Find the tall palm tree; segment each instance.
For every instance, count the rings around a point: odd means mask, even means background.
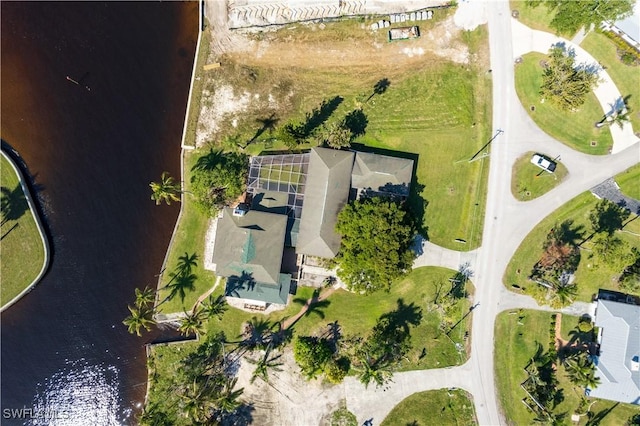
[[[179,328],[178,326],[178,331],[185,336],[191,334],[204,334],[205,330],[203,321],[204,319],[204,315],[202,311],[198,309],[194,309],[191,313],[185,313],[186,316],[182,319]]]
[[[252,374],[250,381],[250,383],[254,383],[256,378],[261,378],[264,382],[269,382],[269,378],[268,376],[269,370],[278,371],[283,371],[279,367],[284,364],[278,360],[283,356],[279,354],[270,358],[271,349],[268,347],[264,355],[257,360],[247,358],[248,362],[256,366]]]
[[[552,300],[555,303],[559,306],[566,306],[572,303],[575,300],[573,299],[577,294],[577,288],[576,284],[567,284],[565,285],[559,285],[555,287]]]
[[[239,399],[243,392],[244,388],[241,388],[237,390],[233,390],[237,382],[237,378],[236,378],[226,380],[223,389],[219,393],[215,401],[216,405],[219,410],[227,413],[235,411],[236,409],[240,407],[242,403]]]
[[[202,311],[206,314],[208,318],[217,317],[220,321],[224,314],[227,309],[227,304],[223,295],[219,295],[217,298],[212,295],[206,300],[202,304]]]
[[[266,319],[254,317],[249,320],[245,326],[243,337],[241,344],[251,350],[254,349],[259,349],[266,348],[271,341],[274,325]]]
[[[149,331],[151,327],[155,322],[152,317],[153,311],[145,307],[140,308],[136,308],[129,305],[128,308],[131,314],[123,320],[123,324],[127,326],[129,333],[134,334],[141,337],[141,329],[143,328]]]
[[[600,379],[595,376],[594,367],[593,363],[589,360],[584,352],[577,356],[568,358],[565,360],[565,369],[571,382],[579,386],[585,387],[594,388],[600,383]]]
[[[163,172],[161,176],[160,182],[151,182],[149,185],[152,191],[151,199],[155,201],[157,206],[164,201],[168,205],[170,205],[172,201],[180,201],[181,187],[179,183],[174,182],[174,178],[170,176],[168,172]]]
[[[146,306],[152,305],[155,299],[155,291],[147,286],[142,290],[138,288],[135,289],[135,297],[136,295],[135,306],[139,309]]]

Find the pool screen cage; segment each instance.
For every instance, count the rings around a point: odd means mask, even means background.
[[[284,193],[288,194],[288,203],[289,213],[293,213],[294,218],[300,218],[305,188],[310,154],[304,153],[302,154],[292,154],[257,156],[251,158],[247,188],[247,192],[253,195],[269,191]]]

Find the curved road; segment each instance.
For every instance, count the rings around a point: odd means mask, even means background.
[[[539,129],[525,111],[516,95],[514,81],[514,48],[512,42],[512,21],[508,1],[493,1],[485,3],[489,27],[490,56],[493,79],[493,128],[495,134],[499,129],[503,131],[492,143],[487,202],[482,247],[470,253],[461,253],[443,249],[428,243],[424,247],[424,252],[416,261],[416,266],[438,265],[454,268],[468,260],[474,272],[475,302],[480,305],[474,310],[470,359],[464,365],[450,368],[396,373],[391,384],[382,389],[365,388],[354,378],[345,379],[344,392],[348,409],[355,413],[360,423],[373,418],[374,424],[382,421],[395,405],[411,394],[420,391],[453,387],[465,389],[472,394],[478,421],[480,425],[497,425],[506,423],[498,404],[494,376],[494,323],[497,314],[504,310],[517,308],[550,309],[538,306],[532,298],[510,292],[502,285],[502,277],[510,259],[524,238],[540,221],[566,202],[604,180],[640,162],[640,144],[635,143],[613,155],[597,157],[579,153],[558,142]],[[526,202],[518,202],[510,192],[511,166],[519,156],[532,149],[554,156],[559,155],[570,173],[563,183],[540,198]],[[577,303],[562,311],[576,315],[586,312],[589,304]]]

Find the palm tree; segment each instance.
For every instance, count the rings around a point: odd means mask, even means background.
[[[265,352],[264,356],[263,356],[257,360],[254,360],[247,358],[247,361],[255,365],[256,366],[252,374],[250,381],[250,383],[254,383],[255,379],[259,377],[265,382],[269,382],[268,373],[270,369],[277,371],[283,371],[279,367],[284,364],[278,360],[283,356],[281,354],[271,357],[269,357],[271,350],[269,346]]]
[[[245,326],[242,345],[250,349],[262,348],[266,348],[271,341],[273,333],[272,329],[275,326],[265,319],[258,318],[254,316],[249,320]]]
[[[149,185],[152,191],[151,199],[155,201],[158,206],[163,200],[167,205],[171,205],[171,201],[180,201],[181,188],[179,184],[174,182],[174,179],[170,176],[168,172],[163,172],[161,176],[160,182],[151,182]]]
[[[355,370],[359,370],[359,379],[367,388],[371,381],[374,381],[378,387],[379,387],[386,383],[390,378],[392,374],[386,365],[380,363],[364,353],[359,356],[360,364]]]
[[[566,306],[570,304],[574,301],[573,299],[577,294],[577,284],[567,284],[565,285],[559,285],[555,287],[552,300],[555,305],[562,306]]]
[[[153,311],[145,307],[139,308],[135,308],[129,305],[128,308],[131,314],[123,320],[123,324],[127,326],[129,333],[134,334],[141,337],[141,329],[143,328],[149,331],[151,327],[155,322],[152,317]]]
[[[182,320],[179,327],[178,326],[178,331],[185,336],[191,334],[205,334],[205,328],[203,323],[204,315],[202,311],[198,309],[194,309],[190,314],[185,312],[185,316]]]
[[[135,291],[136,300],[135,301],[135,306],[140,309],[141,308],[153,304],[155,297],[155,291],[147,286],[142,290],[136,288]]]
[[[224,313],[227,309],[227,304],[222,294],[215,298],[212,294],[207,300],[202,303],[202,311],[206,314],[208,318],[217,317],[220,321],[222,318]]]
[[[227,413],[235,411],[242,404],[239,398],[242,395],[244,388],[241,388],[237,390],[233,390],[237,382],[237,377],[226,381],[223,388],[218,395],[215,402],[219,410]]]
[[[566,359],[565,364],[565,369],[571,382],[579,386],[593,388],[597,387],[600,381],[599,377],[595,377],[594,366],[592,362],[587,358],[586,353],[582,352],[580,355],[572,357]]]

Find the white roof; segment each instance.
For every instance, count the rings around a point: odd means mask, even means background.
[[[633,371],[632,364],[637,361],[640,354],[640,306],[606,300],[598,300],[595,321],[596,326],[601,328],[600,353],[596,365],[596,376],[600,378],[601,382],[596,388],[591,390],[589,395],[595,397],[633,404],[640,404],[640,371]]]
[[[633,9],[633,13],[631,16],[619,21],[615,21],[614,25],[621,30],[628,36],[636,42],[640,42],[640,0],[636,0]]]

